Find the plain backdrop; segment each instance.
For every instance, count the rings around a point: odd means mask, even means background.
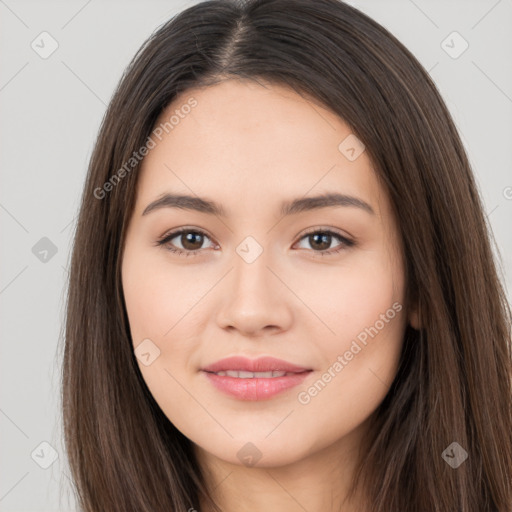
[[[76,216],[89,158],[105,108],[126,65],[150,34],[176,13],[197,2],[124,0],[42,1],[0,0],[0,124],[2,147],[0,154],[1,183],[0,196],[1,251],[0,284],[1,332],[0,407],[0,512],[75,510],[76,504],[69,490],[68,469],[63,448],[60,414],[60,361],[57,351],[64,314],[65,283]],[[433,77],[454,118],[471,160],[501,257],[504,283],[510,291],[512,272],[512,122],[512,0],[393,0],[361,0],[349,2],[382,24],[409,48]]]

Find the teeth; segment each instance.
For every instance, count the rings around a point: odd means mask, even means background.
[[[216,372],[217,375],[222,376],[226,376],[238,378],[270,378],[286,376],[291,374],[284,371],[277,371],[259,372],[239,371],[235,371],[230,370],[226,371],[222,371]]]

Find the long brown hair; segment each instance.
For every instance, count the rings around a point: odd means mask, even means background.
[[[92,155],[80,207],[70,267],[63,361],[62,408],[66,448],[80,506],[86,512],[199,510],[200,500],[214,506],[189,440],[170,423],[149,392],[136,363],[122,291],[120,265],[126,227],[134,205],[139,160],[129,160],[146,143],[162,110],[181,92],[232,77],[284,84],[317,100],[342,118],[366,147],[366,151],[391,200],[398,222],[406,260],[407,303],[418,307],[421,329],[406,328],[399,370],[386,397],[375,412],[353,488],[364,488],[368,511],[411,511],[510,512],[512,508],[512,390],[511,313],[493,259],[490,232],[465,150],[448,111],[429,75],[414,57],[392,34],[361,12],[336,0],[215,0],[194,5],[174,17],[151,36],[130,63],[110,103]],[[457,469],[446,462],[443,452],[455,441],[469,456]]]

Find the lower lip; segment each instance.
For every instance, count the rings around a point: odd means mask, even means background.
[[[312,372],[308,371],[281,377],[265,378],[240,378],[225,376],[220,376],[214,373],[203,371],[214,386],[221,391],[229,395],[241,400],[255,401],[268,399],[278,394],[296,386],[303,382],[306,377]]]

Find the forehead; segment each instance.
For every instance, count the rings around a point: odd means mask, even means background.
[[[159,136],[151,136],[157,145],[149,151],[142,164],[138,187],[138,210],[144,209],[142,202],[147,203],[167,191],[208,196],[225,205],[228,215],[231,206],[249,209],[268,208],[273,198],[277,204],[289,198],[334,191],[352,195],[365,195],[367,200],[379,196],[379,185],[369,159],[364,151],[355,159],[347,158],[345,141],[352,142],[353,135],[349,126],[338,116],[311,98],[286,86],[245,80],[231,79],[205,88],[189,89],[177,97],[164,111],[154,126]]]

